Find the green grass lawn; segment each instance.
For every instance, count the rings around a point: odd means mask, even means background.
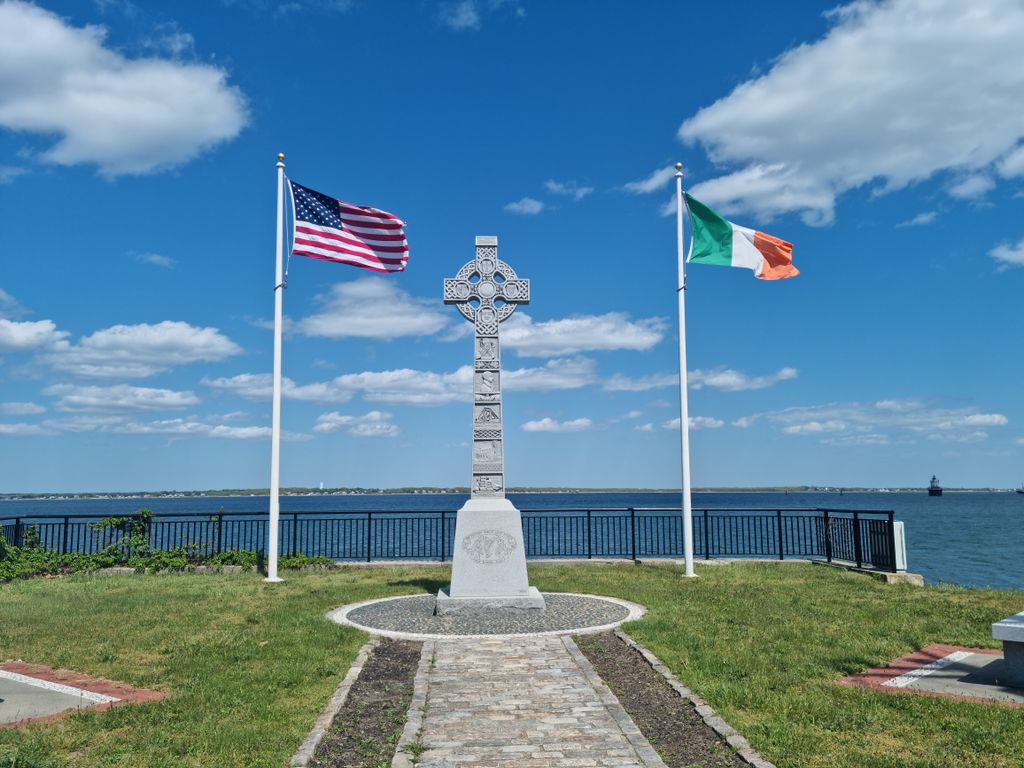
[[[83,714],[18,730],[0,730],[0,768],[199,766],[273,768],[286,765],[366,637],[325,620],[324,612],[339,605],[378,596],[431,591],[448,581],[446,567],[287,573],[285,583],[269,586],[254,574],[41,579],[0,584],[0,658],[43,663],[172,693],[166,701]],[[832,681],[934,642],[991,647],[990,623],[1024,608],[1024,593],[887,586],[866,577],[807,565],[736,565],[699,568],[701,579],[685,580],[675,567],[619,565],[532,565],[530,581],[545,591],[572,591],[619,596],[648,606],[650,614],[625,629],[654,652],[780,768],[840,766],[863,768],[943,767],[996,768],[1024,765],[1024,715],[1020,709],[839,687]]]

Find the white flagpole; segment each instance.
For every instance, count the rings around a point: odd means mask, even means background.
[[[685,312],[685,259],[683,247],[683,225],[682,164],[676,163],[677,220],[678,298],[679,344],[679,380],[682,504],[685,577],[695,577],[693,559],[693,531],[692,516],[688,417]]]
[[[280,467],[280,422],[282,366],[282,321],[283,283],[283,254],[284,232],[283,209],[284,174],[284,154],[279,152],[277,166],[277,209],[275,299],[273,382],[271,474],[270,485],[267,576],[265,580],[269,582],[280,582],[277,572],[278,550]]]

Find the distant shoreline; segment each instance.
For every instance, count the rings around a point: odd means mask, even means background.
[[[94,499],[217,498],[267,496],[269,489],[224,489],[220,490],[185,491],[81,492],[69,493],[0,493],[0,501]],[[895,487],[891,488],[869,487],[799,486],[795,487],[702,487],[693,489],[693,493],[745,493],[760,494],[767,493],[792,494],[809,493],[822,494],[887,493],[923,493],[926,489],[922,487]],[[408,487],[389,489],[359,488],[293,488],[281,489],[281,496],[355,496],[469,494],[469,487]],[[603,494],[644,493],[680,494],[680,489],[652,488],[518,487],[506,489],[510,494],[525,493]],[[945,493],[987,493],[1014,492],[1014,488],[944,488]]]

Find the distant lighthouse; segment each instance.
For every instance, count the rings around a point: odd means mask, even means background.
[[[323,481],[320,481],[319,486],[319,490],[322,491],[324,490],[324,485]]]

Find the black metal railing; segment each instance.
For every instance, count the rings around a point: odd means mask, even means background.
[[[809,508],[704,508],[693,510],[694,555],[701,558],[738,557],[804,558],[846,562],[885,571],[896,571],[896,552],[892,511]],[[413,560],[449,560],[453,549],[456,514],[454,510],[417,511],[281,512],[279,534],[280,554],[324,556],[337,561]],[[683,551],[683,526],[679,508],[612,508],[522,509],[525,550],[528,558],[681,558]],[[199,558],[230,550],[265,551],[268,525],[267,513],[223,512],[154,515],[145,525],[145,542],[153,549],[187,548]],[[96,515],[67,515],[56,517],[16,517],[0,519],[0,530],[8,543],[17,546],[38,546],[63,553],[93,553],[124,541],[132,522],[144,520],[128,514],[122,526],[98,526]]]

